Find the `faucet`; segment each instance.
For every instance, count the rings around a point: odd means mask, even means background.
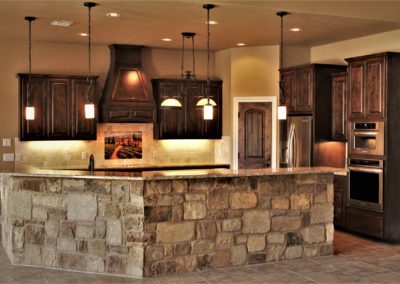
[[[95,155],[91,154],[89,160],[89,166],[88,168],[90,172],[93,172],[94,170],[94,156]]]

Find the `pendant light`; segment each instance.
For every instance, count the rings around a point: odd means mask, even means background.
[[[31,92],[31,75],[32,71],[31,64],[32,66],[31,47],[31,27],[32,21],[36,20],[36,17],[28,16],[24,18],[29,22],[29,41],[28,50],[29,70],[29,74],[27,88],[26,104],[25,111],[25,119],[28,120],[34,120],[35,118],[35,110],[34,106],[29,106],[29,99]]]
[[[86,103],[84,107],[85,114],[85,118],[87,119],[91,119],[95,118],[95,106],[93,102],[88,98],[91,94],[92,89],[93,85],[93,79],[91,73],[91,8],[95,7],[97,3],[89,2],[85,2],[83,6],[88,7],[88,75],[87,80],[89,84],[86,94]]]
[[[287,109],[285,105],[285,101],[284,84],[280,74],[279,87],[279,97],[278,116],[278,120],[286,120],[287,116]],[[279,63],[279,70],[280,72],[283,66],[283,17],[289,14],[285,11],[279,11],[275,14],[280,17],[281,22],[280,25],[280,42]]]
[[[183,78],[190,79],[194,79],[196,78],[195,67],[195,59],[194,38],[196,34],[197,33],[191,32],[181,32],[182,38],[181,60],[181,77]],[[184,71],[184,62],[185,40],[187,39],[191,39],[192,45],[192,70],[188,70]],[[178,99],[170,97],[168,97],[162,101],[160,105],[161,107],[166,108],[181,108],[182,104]]]
[[[199,101],[196,105],[199,106],[203,105],[203,119],[206,120],[212,120],[213,118],[213,107],[217,105],[216,104],[215,101],[210,98],[211,93],[210,86],[210,65],[210,14],[210,10],[216,7],[214,4],[206,4],[202,7],[207,10],[207,95],[205,99],[204,98],[200,100]]]

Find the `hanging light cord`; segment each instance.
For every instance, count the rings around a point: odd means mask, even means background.
[[[214,6],[212,5],[208,5],[207,7],[206,5],[207,13],[207,101],[209,104],[210,96],[210,55],[210,9],[214,8]]]
[[[185,40],[185,36],[182,32],[182,44],[181,59],[181,76],[184,77],[184,54]]]
[[[90,103],[89,96],[91,93],[93,83],[93,79],[91,73],[92,73],[91,70],[91,8],[95,6],[97,4],[90,2],[85,2],[84,5],[88,7],[88,74],[87,81],[89,84],[89,86],[86,93],[86,101]]]
[[[280,15],[280,43],[279,62],[279,72],[283,67],[283,22],[283,17],[288,14],[288,12],[280,11],[276,13],[279,17]],[[279,103],[280,105],[284,105],[285,101],[284,87],[284,83],[281,79],[281,75],[279,81],[279,90],[280,94],[279,99]]]
[[[32,62],[32,58],[31,54],[32,46],[32,39],[31,41],[32,35],[32,27],[31,29],[32,21],[33,21],[37,18],[29,16],[24,18],[26,19],[25,20],[29,21],[28,38],[29,36],[28,47],[28,54],[29,70],[29,74],[27,88],[27,106],[29,106],[29,98],[31,90],[31,84]]]
[[[193,69],[192,67],[193,72],[192,76],[195,77],[196,77],[195,66],[195,43],[194,38],[195,34],[193,34],[192,39],[192,55],[193,61],[192,65],[193,63]]]

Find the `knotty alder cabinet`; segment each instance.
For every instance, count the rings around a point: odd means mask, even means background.
[[[345,228],[346,222],[346,204],[347,194],[348,180],[347,176],[335,175],[334,178],[334,224],[335,226]]]
[[[154,127],[154,139],[220,139],[222,135],[222,81],[216,80],[212,80],[210,84],[211,94],[211,98],[215,101],[217,105],[214,109],[213,116],[213,120],[203,120],[203,107],[197,107],[196,104],[201,98],[205,98],[207,93],[207,80],[179,79],[152,79],[153,94],[157,105],[157,121]],[[174,98],[179,100],[182,104],[182,108],[164,108],[160,107],[161,102],[167,98]]]
[[[378,54],[345,59],[348,63],[348,83],[349,89],[348,103],[349,119],[366,118],[377,118],[381,119],[385,118],[386,85],[387,76],[388,60],[391,53],[381,53],[383,54]]]
[[[341,72],[332,74],[332,139],[339,141],[347,141],[347,110],[346,112],[347,106],[347,72]]]
[[[39,140],[96,140],[96,119],[86,119],[84,113],[84,105],[86,102],[86,94],[88,87],[87,77],[81,76],[37,75],[39,74],[32,74],[31,79],[31,88],[29,98],[27,98],[27,89],[29,78],[29,74],[18,74],[19,78],[19,107],[20,141]],[[25,120],[25,108],[28,100],[28,106],[35,106],[35,120]],[[90,96],[92,102],[96,100],[95,92],[96,78],[95,79]]]

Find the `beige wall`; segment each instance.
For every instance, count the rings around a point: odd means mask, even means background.
[[[352,57],[371,54],[388,51],[393,51],[400,52],[400,30],[393,31],[364,37],[363,37],[315,47],[311,48],[311,62],[316,63],[343,64],[345,63],[344,58]]]
[[[0,170],[8,170],[14,168],[14,162],[2,162],[2,153],[14,153],[14,138],[18,136],[18,82],[17,73],[28,73],[27,43],[24,41],[17,41],[9,40],[0,44],[0,83],[2,87],[0,90],[0,119],[1,123],[0,132]],[[86,43],[78,44],[65,44],[41,42],[32,42],[32,73],[79,75],[87,75],[87,47]],[[143,67],[148,79],[156,77],[171,76],[175,76],[180,75],[181,57],[181,50],[159,49],[153,49],[147,48],[143,50]],[[107,75],[109,65],[109,50],[107,46],[103,45],[93,45],[92,73],[99,76],[100,93]],[[196,53],[196,74],[206,76],[206,52],[200,51]],[[186,51],[185,56],[186,67],[185,70],[191,68],[191,54]],[[12,147],[2,147],[2,138],[12,138]],[[214,66],[213,57],[212,55],[210,64],[212,73]],[[36,151],[40,151],[40,148],[36,148]]]

